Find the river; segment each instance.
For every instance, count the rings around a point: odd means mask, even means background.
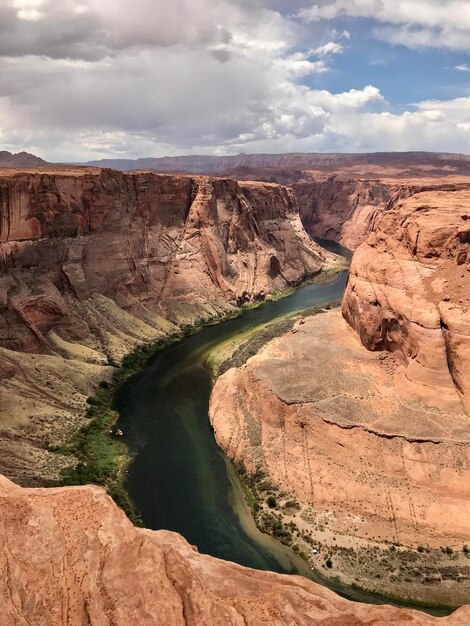
[[[120,414],[119,425],[134,458],[128,470],[127,490],[146,528],[177,531],[204,553],[254,568],[292,574],[301,574],[329,587],[347,598],[374,603],[386,602],[378,596],[351,589],[325,578],[318,572],[314,571],[289,548],[257,529],[245,500],[242,487],[230,463],[217,445],[209,422],[208,408],[212,385],[211,372],[204,366],[208,355],[220,344],[254,327],[309,308],[328,304],[342,297],[348,274],[344,271],[332,283],[306,285],[291,295],[280,300],[265,303],[258,308],[244,311],[239,317],[205,328],[196,334],[156,354],[144,371],[127,382],[116,396],[115,405]],[[348,252],[335,245],[334,250],[349,256]]]

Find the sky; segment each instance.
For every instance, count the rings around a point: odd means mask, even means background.
[[[51,161],[81,161],[102,158],[129,158],[185,154],[228,154],[270,152],[352,152],[426,150],[470,153],[470,0],[247,0],[0,0],[0,148],[14,152],[27,150]]]

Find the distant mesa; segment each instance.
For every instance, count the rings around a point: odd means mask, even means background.
[[[458,154],[425,152],[379,152],[362,154],[352,153],[335,154],[331,153],[244,154],[225,156],[194,155],[154,158],[122,159],[107,159],[90,161],[81,165],[115,169],[123,171],[149,169],[171,172],[185,172],[207,174],[226,174],[232,169],[235,176],[242,169],[242,178],[247,179],[250,173],[246,171],[274,168],[294,168],[302,170],[315,170],[337,173],[338,169],[365,168],[365,172],[377,166],[400,169],[402,176],[410,167],[415,176],[418,165],[422,173],[442,175],[470,173],[470,156]]]
[[[222,156],[204,155],[183,155],[171,157],[166,156],[158,158],[148,157],[133,159],[121,159],[109,158],[84,162],[73,161],[62,165],[88,166],[125,171],[145,170],[230,176],[242,180],[261,180],[289,185],[304,178],[306,172],[322,172],[327,175],[378,178],[396,176],[402,178],[427,176],[470,175],[470,156],[461,154],[426,152],[409,152],[343,153],[313,153],[249,154],[243,154]],[[50,163],[35,155],[25,152],[14,154],[7,151],[0,151],[0,167],[12,168],[37,167],[50,165]]]
[[[11,153],[7,151],[0,151],[0,167],[13,168],[38,167],[49,164],[41,158],[29,153],[23,151],[16,154]]]

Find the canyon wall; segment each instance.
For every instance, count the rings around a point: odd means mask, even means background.
[[[470,179],[463,177],[447,177],[430,179],[425,177],[413,179],[399,178],[366,178],[359,173],[353,177],[347,177],[343,174],[324,177],[319,172],[304,173],[304,179],[292,184],[299,206],[301,218],[305,228],[311,236],[334,240],[352,250],[356,249],[377,226],[383,213],[391,209],[398,202],[418,193],[440,191],[444,192],[470,188]]]
[[[352,263],[349,280],[343,302],[343,314],[351,326],[355,329],[364,345],[371,350],[387,350],[400,355],[404,362],[399,383],[410,397],[444,409],[470,411],[470,191],[423,192],[397,204],[383,215],[376,230],[357,250]]]
[[[468,155],[445,153],[415,152],[402,153],[384,152],[382,153],[301,153],[267,154],[245,154],[222,156],[194,155],[186,155],[174,157],[150,158],[142,158],[134,160],[110,159],[89,162],[87,165],[112,168],[120,170],[152,169],[160,171],[183,171],[196,173],[219,174],[235,169],[246,168],[253,170],[281,168],[292,168],[336,172],[344,168],[355,169],[359,168],[363,171],[372,172],[377,168],[398,169],[407,177],[418,168],[434,175],[445,175],[451,173],[470,173],[470,159]]]
[[[328,590],[303,578],[256,571],[200,554],[180,536],[166,531],[155,532],[134,527],[103,491],[95,487],[51,489],[21,489],[0,476],[0,569],[2,573],[0,591],[0,610],[2,626],[25,626],[30,624],[50,626],[93,626],[112,624],[116,626],[165,624],[173,626],[241,626],[271,626],[327,624],[333,626],[372,624],[376,626],[445,624],[456,626],[468,624],[470,613],[469,607],[462,608],[450,617],[440,620],[418,612],[386,606],[372,606],[347,601]]]
[[[374,228],[379,215],[397,201],[426,190],[470,187],[470,158],[466,155],[439,153],[410,152],[404,153],[341,154],[326,154],[312,153],[239,155],[219,157],[203,156],[186,156],[156,159],[121,160],[97,161],[92,164],[127,170],[149,168],[162,171],[181,171],[228,176],[241,180],[273,182],[291,186],[297,198],[304,227],[311,236],[337,241],[350,249],[355,249]]]
[[[147,172],[125,173],[87,168],[48,168],[37,170],[0,170],[0,399],[0,471],[19,482],[29,485],[56,479],[61,466],[70,461],[48,451],[48,447],[60,445],[83,424],[85,400],[99,381],[110,376],[110,367],[141,342],[158,339],[184,325],[219,318],[247,302],[260,300],[272,293],[296,285],[338,261],[311,241],[302,227],[292,191],[282,186],[259,183],[238,183],[232,179],[162,175]]]
[[[403,367],[399,358],[384,351],[367,351],[337,310],[299,319],[290,332],[272,340],[243,365],[230,369],[217,380],[210,400],[210,415],[217,441],[231,459],[245,467],[248,475],[262,478],[248,480],[255,491],[260,528],[280,534],[306,553],[312,566],[349,584],[357,584],[373,591],[430,602],[457,604],[468,601],[470,594],[470,566],[462,549],[470,536],[470,442],[469,415],[462,410],[439,410],[424,402],[417,402],[402,390],[400,378]],[[439,549],[450,546],[450,558]],[[274,508],[270,508],[268,498],[274,495]],[[328,556],[329,569],[323,570]],[[312,545],[319,553],[311,554]]]
[[[470,569],[462,549],[470,536],[470,190],[458,186],[451,190],[438,188],[395,199],[374,221],[374,231],[355,251],[340,315],[338,310],[300,319],[290,332],[271,341],[243,365],[229,370],[216,381],[209,411],[218,442],[236,462],[244,464],[249,475],[263,475],[260,523],[272,525],[264,484],[273,484],[277,501],[275,512],[292,531],[293,541],[309,550],[312,541],[331,557],[330,573],[368,588],[422,599],[465,602],[470,594]],[[392,559],[386,546],[391,542],[399,546]],[[445,563],[445,554],[455,555]],[[316,566],[318,557],[309,557]]]
[[[125,174],[109,171],[79,170],[75,172],[33,173],[27,172],[0,176],[0,295],[0,345],[13,350],[39,352],[55,350],[48,336],[53,330],[64,341],[93,341],[88,315],[81,304],[101,296],[152,326],[159,327],[161,318],[178,323],[208,318],[248,301],[262,299],[270,293],[297,284],[321,271],[326,255],[309,240],[302,228],[293,196],[287,188],[259,183],[238,183],[233,180],[167,176],[148,173]]]

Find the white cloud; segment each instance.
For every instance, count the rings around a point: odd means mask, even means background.
[[[311,74],[319,74],[327,72],[329,68],[323,60],[315,61],[314,62],[310,61],[306,55],[302,53],[295,53],[295,54],[274,60],[273,65],[281,70],[285,71],[293,78],[303,78]]]
[[[445,101],[426,101],[410,107],[400,114],[393,112],[377,86],[360,84],[339,94],[313,87],[346,48],[338,41],[348,40],[351,35],[331,30],[328,43],[302,51],[299,41],[305,41],[305,26],[269,8],[263,0],[201,0],[196,3],[185,0],[134,0],[132,7],[123,0],[0,0],[0,128],[1,148],[17,151],[27,149],[51,160],[81,160],[110,156],[130,157],[185,153],[218,153],[326,150],[351,151],[404,149],[469,150],[470,103],[467,98]],[[336,14],[353,5],[365,13],[370,0],[336,1],[316,7],[318,18]],[[380,13],[386,3],[375,0]]]
[[[396,0],[392,1],[384,0],[328,0],[322,3],[303,8],[298,13],[298,17],[305,22],[317,22],[321,20],[331,20],[343,15],[359,18],[369,18],[387,25],[374,30],[376,36],[391,43],[404,45],[413,48],[425,46],[468,50],[470,30],[470,2],[466,0]]]
[[[328,43],[316,48],[311,50],[311,54],[322,57],[330,55],[335,55],[343,53],[344,49],[342,45],[336,42],[328,42]]]
[[[461,65],[457,65],[452,68],[456,71],[461,72],[470,72],[470,66],[467,64],[459,64]]]

